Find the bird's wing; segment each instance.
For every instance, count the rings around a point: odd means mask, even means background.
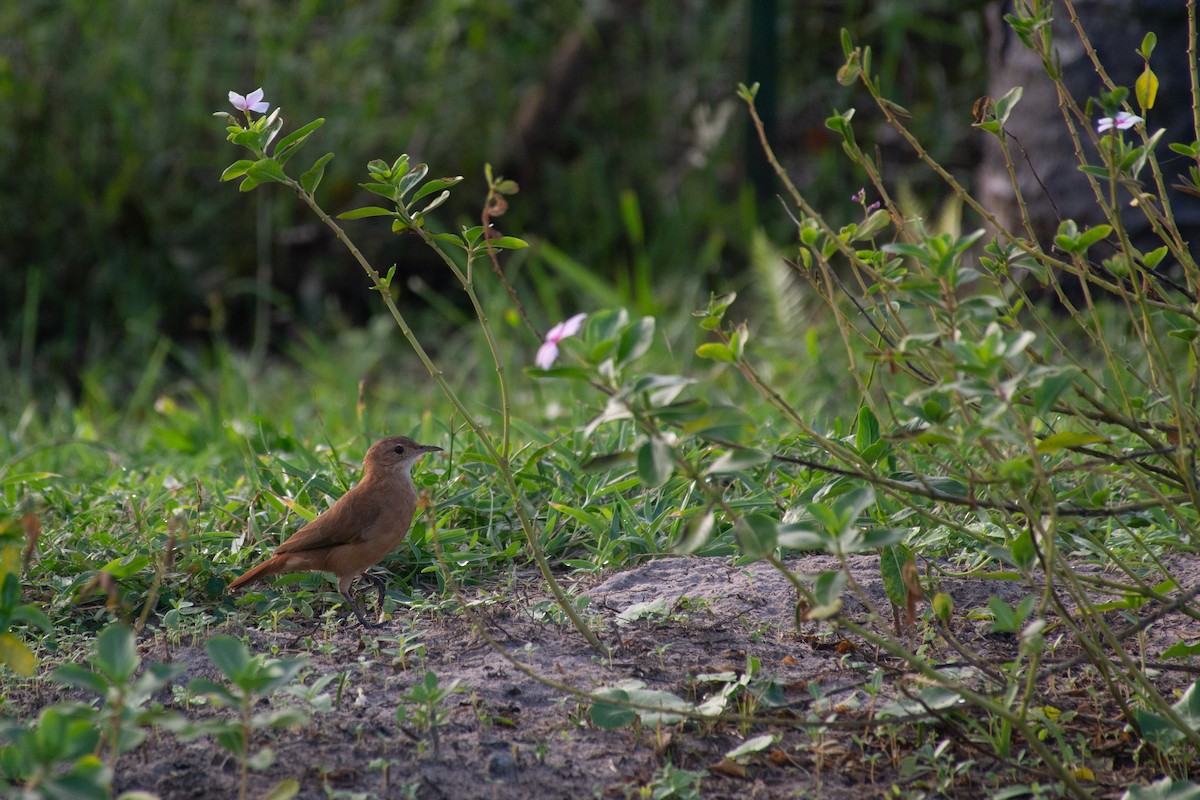
[[[277,554],[325,548],[361,542],[376,524],[383,509],[378,503],[369,502],[370,498],[353,488],[326,511],[293,534],[276,549]]]

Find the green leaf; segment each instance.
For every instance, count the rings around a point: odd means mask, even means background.
[[[961,698],[952,690],[938,686],[932,686],[923,690],[913,699],[905,698],[892,701],[880,709],[877,716],[881,719],[885,719],[889,717],[910,717],[928,715],[935,715],[937,711],[949,710],[962,703]]]
[[[715,523],[715,515],[710,508],[704,513],[693,516],[687,526],[685,535],[675,549],[678,554],[692,554],[709,542]]]
[[[994,110],[996,119],[1000,126],[1005,127],[1013,109],[1020,101],[1023,95],[1023,87],[1016,86],[995,102]]]
[[[529,244],[524,240],[517,237],[509,236],[502,236],[490,241],[490,245],[495,248],[502,249],[521,249],[528,248]]]
[[[621,333],[617,346],[616,359],[618,363],[625,363],[635,360],[647,352],[652,343],[655,329],[655,318],[651,316],[644,316],[636,323],[625,328]]]
[[[1121,796],[1120,800],[1200,800],[1200,787],[1188,780],[1165,777],[1148,786],[1130,786],[1126,792]]]
[[[36,627],[45,633],[53,633],[53,625],[43,610],[35,606],[27,604],[15,607],[12,618],[14,622],[25,623]]]
[[[271,660],[253,682],[253,689],[262,694],[270,694],[291,681],[296,675],[307,663],[307,657],[300,656],[291,658]],[[245,686],[249,682],[243,681],[241,685]]]
[[[316,190],[323,178],[326,165],[333,159],[335,153],[329,152],[317,160],[312,167],[301,176],[300,181],[302,188],[310,195],[314,194]]]
[[[443,191],[459,183],[463,180],[463,176],[436,179],[429,181],[422,186],[414,195],[411,202],[415,202],[426,196],[434,193]]]
[[[913,552],[905,544],[893,544],[883,549],[880,555],[880,572],[885,592],[889,600],[893,605],[901,607],[906,605],[908,597],[908,588],[903,576],[903,570],[905,564],[914,562]]]
[[[805,523],[785,523],[777,527],[777,541],[780,547],[802,551],[826,550],[832,540],[828,533],[824,528]]]
[[[1167,750],[1174,744],[1184,739],[1184,735],[1167,719],[1148,711],[1141,709],[1135,709],[1135,715],[1142,738],[1161,750]]]
[[[717,342],[710,342],[699,345],[695,350],[696,355],[702,358],[731,363],[735,361],[733,353],[727,345]]]
[[[726,451],[711,464],[705,471],[705,475],[736,473],[771,461],[771,454],[754,449],[735,449]]]
[[[906,535],[905,530],[900,528],[886,527],[879,527],[868,530],[862,534],[861,543],[850,541],[842,544],[853,544],[853,548],[847,548],[847,552],[858,552],[891,546],[903,541]]]
[[[1051,409],[1064,391],[1072,385],[1078,373],[1077,369],[1068,367],[1060,370],[1044,378],[1033,392],[1033,401],[1034,409],[1037,415],[1043,415]]]
[[[303,710],[295,707],[283,707],[253,715],[251,719],[251,728],[276,728],[297,727],[307,724],[309,717]]]
[[[114,559],[103,566],[101,570],[118,579],[123,579],[131,577],[145,569],[150,563],[151,559],[145,555],[130,555],[120,558]]]
[[[397,197],[401,198],[405,197],[408,193],[422,181],[428,172],[429,168],[427,164],[421,163],[412,167],[410,171],[398,180],[395,183]]]
[[[1188,658],[1200,655],[1200,642],[1192,643],[1185,643],[1181,641],[1173,645],[1162,654],[1162,658]]]
[[[396,216],[396,212],[380,207],[372,206],[362,207],[338,214],[339,219],[353,220],[371,217],[386,216]]]
[[[270,181],[283,183],[286,182],[287,178],[279,162],[272,158],[264,158],[254,163],[246,172],[248,178],[252,178],[260,183],[264,183]]]
[[[1162,246],[1144,255],[1142,261],[1147,268],[1152,270],[1156,268],[1168,252],[1167,246]]]
[[[1037,554],[1033,542],[1031,532],[1027,527],[1013,542],[1010,548],[1010,555],[1014,564],[1024,570],[1029,570],[1034,564]]]
[[[535,379],[562,378],[584,381],[590,381],[592,378],[592,373],[582,367],[568,366],[555,366],[548,370],[542,370],[534,367],[526,368],[526,374]]]
[[[466,245],[460,235],[446,232],[430,234],[435,241],[442,242],[466,249]]]
[[[251,191],[264,182],[263,180],[247,175],[239,185],[239,192],[245,193]]]
[[[843,605],[841,595],[848,580],[848,573],[840,570],[827,570],[819,574],[813,586],[813,594],[816,605],[808,609],[804,619],[810,621],[828,619],[839,613]]]
[[[449,190],[445,190],[430,202],[422,209],[417,214],[422,215],[431,212],[442,205],[450,196]]]
[[[855,444],[860,453],[878,441],[880,437],[880,425],[878,419],[869,407],[863,406],[858,413],[855,435]]]
[[[96,639],[96,653],[92,664],[115,684],[124,684],[133,676],[140,661],[135,648],[133,630],[126,625],[118,623],[109,626]]]
[[[682,712],[694,711],[694,706],[676,695],[666,691],[640,688],[628,688],[627,692],[629,701],[641,706],[646,706],[659,710],[634,709],[644,725],[648,726],[671,725],[683,720]]]
[[[218,635],[210,638],[205,645],[205,651],[224,676],[232,682],[237,683],[246,675],[250,664],[250,655],[248,649],[239,639],[226,635]]]
[[[853,241],[861,241],[871,239],[886,228],[891,224],[891,216],[886,210],[878,209],[871,214],[862,224],[858,226],[850,240]]]
[[[676,598],[660,597],[653,600],[635,604],[626,608],[617,615],[616,622],[620,625],[627,625],[643,619],[660,619],[668,616],[671,612]]]
[[[216,732],[214,737],[221,746],[229,752],[239,757],[244,754],[246,747],[244,732],[241,728],[230,725],[230,726]]]
[[[373,183],[362,183],[361,187],[373,193],[395,202],[396,198],[396,194],[395,187],[387,184]]]
[[[1107,180],[1109,177],[1109,173],[1107,167],[1092,165],[1081,165],[1077,167],[1079,171],[1101,180]]]
[[[768,733],[757,736],[745,741],[739,746],[727,752],[724,757],[732,760],[736,760],[741,757],[761,752],[775,743],[777,739],[777,735]]]
[[[993,618],[991,626],[991,633],[1019,633],[1022,625],[1032,612],[1036,599],[1033,595],[1025,596],[1014,609],[998,596],[992,595],[988,600],[988,606]]]
[[[655,488],[661,486],[671,477],[675,467],[671,445],[659,438],[648,439],[638,450],[637,459],[637,468],[639,479],[646,487]]]
[[[235,708],[241,704],[240,698],[231,691],[228,687],[206,678],[198,678],[191,681],[187,687],[190,694],[210,697],[220,706]]]
[[[229,181],[243,176],[255,163],[249,160],[238,160],[225,169],[220,178],[221,181]]]
[[[99,675],[79,665],[73,664],[66,664],[59,667],[51,673],[50,679],[57,683],[84,690],[103,698],[107,695],[109,684]]]
[[[1014,632],[1019,627],[1012,608],[998,596],[992,595],[988,600],[988,605],[993,619],[991,627],[991,632]]]
[[[1112,233],[1113,228],[1108,225],[1098,225],[1089,229],[1078,237],[1076,244],[1078,249],[1085,252],[1092,245],[1102,240]]]
[[[839,497],[835,503],[835,507],[839,515],[847,524],[851,524],[866,510],[873,506],[876,501],[876,494],[874,488],[870,486],[860,486],[846,492]]]
[[[768,515],[757,513],[743,516],[736,521],[734,528],[734,533],[738,544],[744,555],[754,559],[760,559],[771,553],[777,545],[777,534],[778,522]]]
[[[281,139],[277,144],[275,150],[275,156],[281,164],[286,164],[287,160],[293,155],[309,136],[313,132],[324,124],[324,118],[318,118]]]
[[[615,703],[630,700],[627,692],[621,689],[607,688],[596,692],[597,696],[604,699],[595,700],[589,712],[589,718],[593,725],[602,730],[613,730],[630,725],[638,718],[635,710]]]
[[[1069,253],[1074,253],[1079,249],[1077,240],[1061,234],[1055,236],[1053,240],[1055,247],[1064,252]]]
[[[1155,33],[1151,31],[1146,33],[1140,46],[1137,52],[1146,60],[1150,59],[1157,44],[1157,37]]]

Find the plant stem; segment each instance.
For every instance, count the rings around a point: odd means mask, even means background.
[[[290,176],[286,182],[343,244],[368,275],[402,333],[442,392],[476,435],[500,471],[534,559],[553,596],[575,628],[593,648],[607,657],[608,649],[578,614],[555,578],[538,540],[540,532],[534,524],[523,495],[515,480],[509,457],[508,425],[509,409],[503,363],[484,310],[468,278],[422,227],[412,226],[426,243],[441,257],[462,284],[477,314],[496,368],[502,396],[503,436],[499,449],[485,427],[467,408],[465,404],[446,380],[444,374],[425,350],[390,295],[389,286],[337,223],[316,202],[315,198]]]

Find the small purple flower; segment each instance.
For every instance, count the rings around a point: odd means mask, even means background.
[[[859,204],[863,204],[865,201],[865,188],[860,188],[856,194],[852,195],[851,199]]]
[[[269,103],[263,100],[264,93],[261,87],[244,96],[230,90],[228,95],[230,103],[237,109],[244,112],[248,112],[252,111],[260,114],[264,113],[270,108]]]
[[[1125,111],[1121,111],[1116,114],[1115,118],[1111,117],[1104,117],[1099,120],[1097,126],[1097,132],[1103,133],[1114,128],[1121,130],[1126,130],[1138,123],[1144,122],[1143,118]]]
[[[550,369],[557,357],[559,351],[558,344],[564,339],[578,333],[587,314],[581,312],[554,326],[547,332],[544,343],[540,346],[535,358],[535,364],[541,369],[546,370]]]

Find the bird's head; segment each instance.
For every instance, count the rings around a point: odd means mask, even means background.
[[[423,445],[406,436],[390,436],[376,442],[368,451],[364,460],[365,473],[379,472],[408,474],[414,463],[427,453],[441,451],[440,447],[432,445]]]

